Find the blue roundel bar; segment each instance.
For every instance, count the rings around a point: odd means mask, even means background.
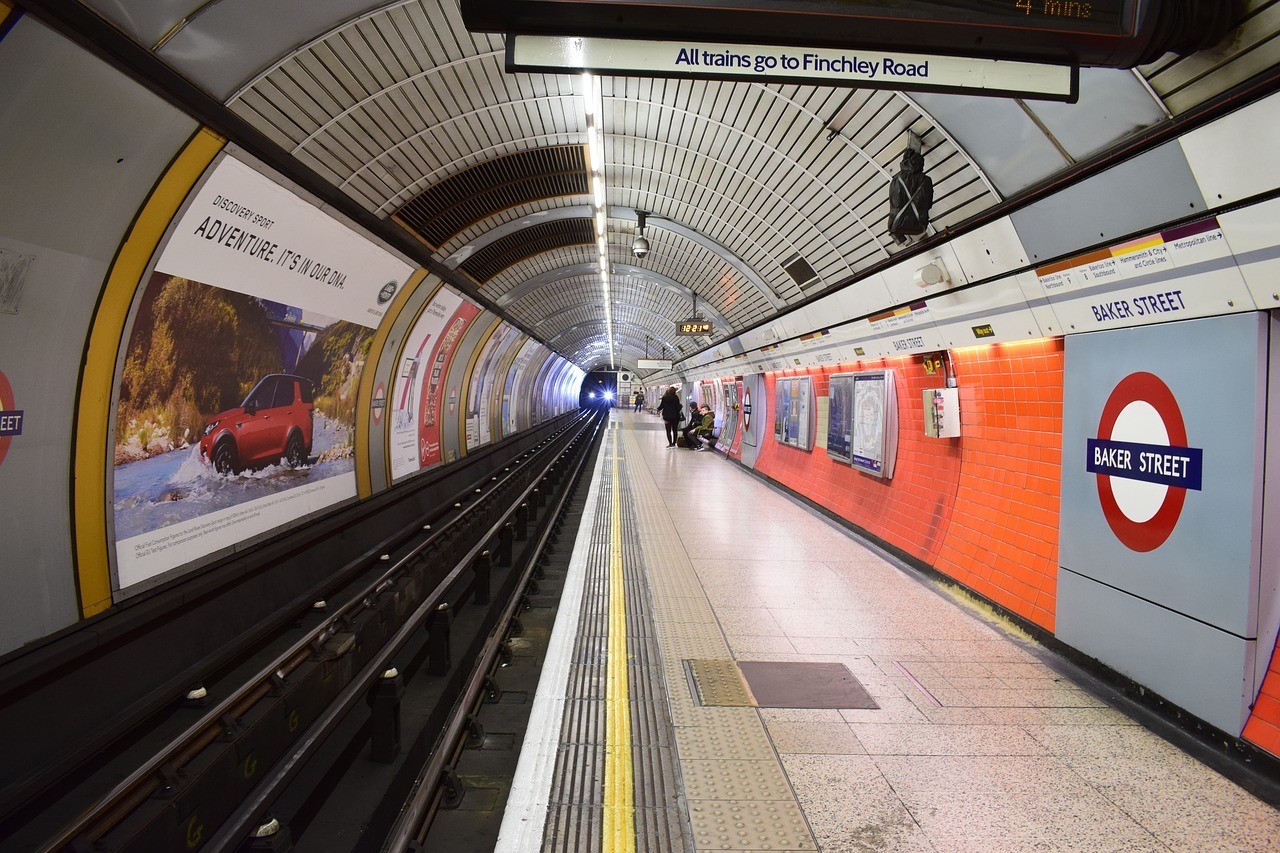
[[[1087,469],[1090,473],[1201,491],[1203,450],[1199,448],[1181,447],[1097,439],[1087,439]]]

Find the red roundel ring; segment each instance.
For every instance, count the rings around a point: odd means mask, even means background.
[[[1185,424],[1175,398],[1166,384],[1155,375],[1147,372],[1136,372],[1125,377],[1112,391],[1103,409],[1098,428],[1098,439],[1110,440],[1119,414],[1132,402],[1144,401],[1153,407],[1164,423],[1171,447],[1188,447]],[[1169,486],[1160,508],[1151,519],[1141,522],[1134,522],[1122,512],[1113,493],[1110,476],[1098,474],[1096,478],[1102,511],[1111,529],[1124,545],[1137,552],[1149,552],[1163,544],[1173,532],[1186,499],[1186,489]]]
[[[17,408],[14,393],[10,384],[4,373],[0,371],[0,411],[12,410]],[[0,463],[3,463],[12,440],[11,435],[0,436]]]

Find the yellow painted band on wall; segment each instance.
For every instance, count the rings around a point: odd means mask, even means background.
[[[464,457],[468,454],[466,428],[466,423],[470,409],[470,390],[472,386],[472,375],[482,353],[503,320],[499,317],[495,317],[491,325],[482,335],[472,352],[463,379],[466,396],[462,399],[459,408],[459,434],[461,438],[459,449],[459,458]],[[477,403],[477,413],[479,408]]]
[[[0,24],[3,24],[8,17],[15,11],[13,3],[8,0],[0,0]]]
[[[372,394],[375,380],[390,331],[414,292],[428,274],[426,268],[420,268],[409,277],[385,313],[373,336],[357,393],[357,413],[354,437],[355,461],[358,499],[364,499],[372,495],[372,460],[370,452]],[[390,406],[396,373],[394,363],[388,377],[382,427],[384,431],[383,455],[387,467],[389,484],[390,458],[389,450]]]
[[[602,848],[605,853],[632,853],[636,850],[634,782],[630,710],[625,592],[623,565],[621,507],[618,456],[619,433],[613,430],[612,481],[612,505],[610,534],[609,623],[606,678],[606,741]]]
[[[107,445],[117,357],[123,342],[124,329],[137,292],[145,285],[142,278],[165,232],[195,185],[227,141],[205,128],[196,133],[168,168],[137,215],[112,264],[92,322],[79,386],[73,454],[73,516],[75,559],[82,616],[87,617],[107,609],[112,604],[106,514],[112,502],[106,492],[106,468],[113,455]]]

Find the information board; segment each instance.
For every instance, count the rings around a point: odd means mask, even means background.
[[[1190,51],[1211,45],[1227,33],[1241,6],[1233,0],[1215,0],[1216,9],[1188,15],[1187,4],[1147,0],[863,0],[461,0],[463,22],[473,31],[566,36],[597,36],[638,39],[705,40],[939,52],[943,54],[1131,68],[1171,50]]]

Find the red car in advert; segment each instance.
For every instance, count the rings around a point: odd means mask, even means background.
[[[220,474],[238,473],[247,468],[262,467],[279,462],[283,458],[286,464],[295,468],[307,464],[312,449],[314,408],[314,390],[311,381],[300,376],[285,374],[271,374],[261,379],[240,406],[215,414],[206,424],[200,440],[200,457]]]

